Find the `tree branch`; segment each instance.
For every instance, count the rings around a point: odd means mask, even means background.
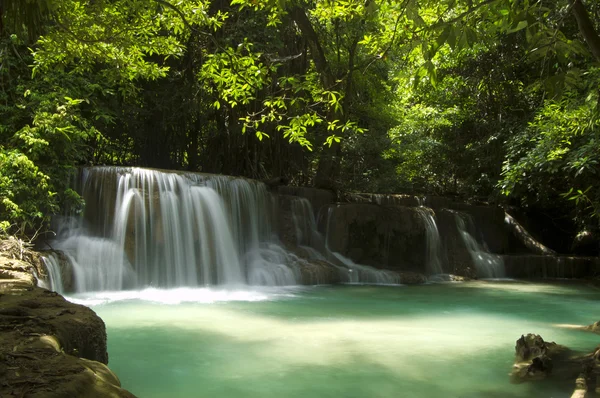
[[[307,41],[310,48],[315,66],[322,78],[325,87],[330,87],[334,84],[334,79],[331,73],[325,54],[318,37],[314,29],[303,8],[294,5],[288,12],[292,19],[296,24]]]

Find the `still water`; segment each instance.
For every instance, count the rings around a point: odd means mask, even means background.
[[[533,332],[574,349],[589,351],[600,343],[600,336],[559,326],[564,323],[586,325],[600,319],[600,289],[579,284],[541,284],[502,281],[494,282],[451,283],[416,286],[331,286],[276,288],[181,289],[87,294],[70,299],[91,306],[106,322],[111,369],[120,377],[123,386],[141,398],[210,397],[302,398],[313,397],[415,397],[545,397],[570,397],[574,383],[510,384],[508,376],[513,361],[515,340],[522,334]]]

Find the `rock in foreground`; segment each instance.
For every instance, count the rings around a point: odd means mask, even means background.
[[[135,396],[120,387],[119,379],[107,367],[106,335],[104,322],[89,308],[71,303],[58,294],[34,286],[35,278],[25,271],[30,266],[24,262],[0,255],[0,397],[6,398],[21,397],[44,398],[99,397],[129,398]]]
[[[511,373],[511,381],[516,383],[544,379],[550,377],[557,380],[572,381],[574,388],[572,398],[585,398],[595,396],[589,394],[600,393],[600,346],[596,347],[591,353],[584,355],[577,355],[565,347],[552,342],[545,342],[541,336],[533,334],[526,334],[517,340],[515,349],[516,353],[515,364]]]

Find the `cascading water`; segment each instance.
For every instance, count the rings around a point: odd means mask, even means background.
[[[83,170],[79,189],[87,204],[86,213],[77,226],[64,229],[56,246],[66,253],[73,265],[77,291],[117,290],[149,286],[162,287],[173,287],[224,284],[297,284],[297,272],[281,258],[282,250],[271,237],[270,196],[263,184],[246,180],[187,173],[171,173],[145,169],[104,167]]]
[[[47,279],[43,280],[43,279],[38,278],[38,282],[39,286],[61,294],[65,291],[64,290],[61,272],[60,260],[57,254],[53,252],[43,255],[41,258],[46,270]]]
[[[350,259],[339,253],[331,251],[328,246],[326,240],[318,231],[313,209],[309,201],[304,198],[296,198],[292,203],[293,218],[296,230],[298,246],[306,248],[313,259],[328,261],[339,270],[342,282],[353,283],[396,284],[400,283],[400,275],[392,271],[381,270],[365,265],[357,264]],[[334,207],[330,207],[328,211],[327,229],[334,214]]]
[[[490,253],[484,241],[481,245],[474,236],[476,233],[476,229],[472,219],[468,214],[454,212],[457,228],[477,270],[478,277],[487,278],[500,278],[505,276],[504,263],[501,256]]]
[[[425,225],[426,237],[426,251],[425,262],[428,275],[438,275],[443,273],[442,260],[442,246],[439,231],[434,216],[431,210],[420,206],[417,210]]]

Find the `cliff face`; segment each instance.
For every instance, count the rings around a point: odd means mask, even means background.
[[[101,319],[89,308],[66,301],[62,296],[36,286],[35,265],[12,257],[11,253],[3,250],[0,254],[0,397],[134,397],[131,393],[121,388],[119,380],[107,367],[108,360],[105,325]],[[32,259],[32,255],[19,257]]]

